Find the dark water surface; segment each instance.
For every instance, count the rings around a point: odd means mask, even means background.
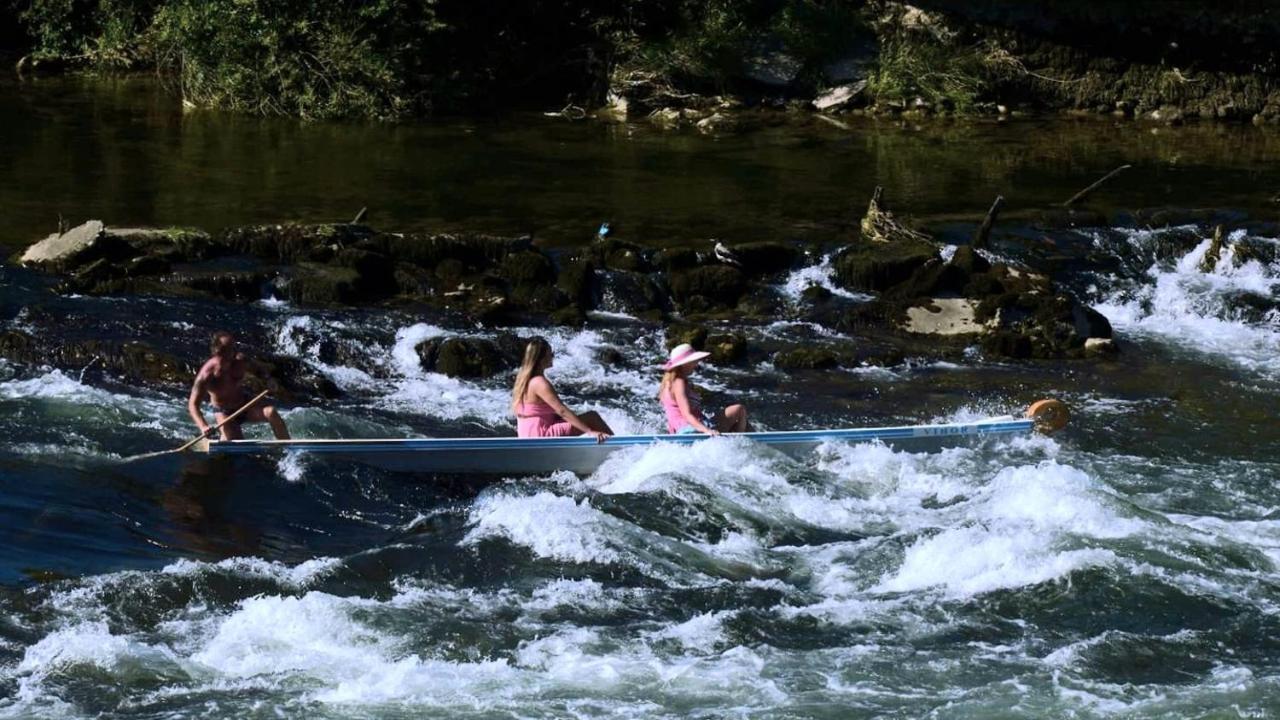
[[[747,365],[701,372],[714,401],[745,400],[760,426],[780,429],[962,419],[1012,411],[1046,394],[1067,400],[1076,416],[1064,434],[916,455],[835,443],[799,462],[737,440],[629,451],[585,479],[564,474],[493,481],[388,475],[360,466],[296,457],[218,461],[174,457],[124,464],[121,457],[178,444],[191,432],[179,392],[130,387],[92,367],[72,372],[0,362],[0,717],[753,717],[1270,717],[1280,711],[1280,439],[1275,420],[1280,380],[1280,265],[1227,258],[1202,273],[1208,228],[1137,230],[1102,224],[1073,231],[1076,241],[1124,256],[1115,270],[1070,279],[1114,323],[1124,351],[1114,362],[1015,363],[968,352],[963,362],[910,361],[894,368],[782,372],[768,361],[777,348],[859,341],[806,321],[800,290],[831,279],[820,261],[778,280],[778,321],[742,328],[752,349]],[[1274,220],[1280,137],[1251,127],[1158,127],[1094,120],[972,125],[792,124],[719,137],[529,118],[407,126],[312,125],[182,112],[149,81],[1,80],[0,94],[0,247],[13,252],[67,219],[208,227],[291,219],[343,221],[368,204],[379,228],[532,231],[551,245],[585,242],[606,217],[628,238],[657,245],[717,236],[835,241],[878,183],[898,206],[920,216],[980,215],[996,193],[1017,209],[1058,202],[1121,162],[1135,167],[1098,194],[1098,208],[1112,213],[1166,204],[1227,206]],[[413,346],[430,336],[495,332],[389,309],[321,310],[274,302],[234,305],[202,300],[60,297],[35,273],[0,265],[0,332],[15,329],[66,338],[136,339],[189,356],[216,327],[236,328],[251,348],[294,356],[333,379],[344,395],[329,405],[286,408],[295,435],[355,437],[511,433],[507,377],[465,382],[421,371]],[[551,375],[572,406],[599,410],[621,432],[653,431],[661,328],[621,316],[597,315],[586,329],[540,328],[557,350]]]
[[[1114,211],[1166,205],[1242,208],[1275,214],[1271,198],[1280,191],[1280,134],[1246,126],[1206,125],[1180,128],[1096,119],[965,124],[864,121],[847,131],[810,119],[745,133],[716,136],[658,131],[643,122],[628,124],[569,123],[536,116],[412,125],[324,124],[250,118],[203,111],[187,112],[147,79],[38,78],[23,82],[0,78],[0,195],[5,201],[0,247],[13,251],[55,229],[60,214],[73,224],[92,217],[113,225],[193,226],[213,230],[231,225],[284,221],[332,222],[349,220],[361,206],[371,208],[370,222],[385,230],[467,228],[509,233],[531,232],[553,245],[588,241],[601,219],[612,219],[620,234],[636,241],[661,244],[716,235],[743,241],[793,236],[827,239],[838,224],[860,215],[875,185],[884,185],[895,208],[917,215],[958,214],[981,216],[997,193],[1006,196],[1010,210],[1060,203],[1113,167],[1130,162],[1135,167],[1095,196],[1098,209]]]

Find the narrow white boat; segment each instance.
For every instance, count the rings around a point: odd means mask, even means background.
[[[510,438],[325,439],[202,441],[196,448],[211,455],[252,455],[290,451],[350,459],[392,471],[455,474],[541,474],[562,470],[586,475],[597,469],[611,453],[629,447],[663,443],[687,445],[712,439],[702,434],[613,436],[601,445],[593,437],[532,438]],[[1038,427],[1048,429],[1043,415],[1031,415],[1026,417],[1000,416],[971,422],[872,428],[743,433],[731,436],[757,442],[794,456],[806,454],[824,442],[881,443],[897,449],[926,452],[962,444],[979,438],[1028,434]]]

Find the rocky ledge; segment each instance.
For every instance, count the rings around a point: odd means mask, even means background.
[[[581,326],[593,310],[628,315],[642,322],[665,326],[668,343],[691,342],[712,352],[719,363],[736,363],[765,353],[779,368],[808,369],[838,365],[893,364],[908,356],[952,356],[975,346],[996,357],[1065,358],[1112,352],[1110,323],[1047,275],[968,246],[947,246],[894,220],[876,197],[858,234],[832,255],[833,280],[837,293],[817,283],[795,298],[781,291],[791,271],[818,261],[820,249],[792,242],[721,243],[712,239],[687,247],[656,249],[618,239],[600,239],[584,249],[546,250],[529,238],[466,234],[413,234],[382,232],[360,223],[263,225],[222,230],[113,228],[95,220],[36,242],[13,260],[52,277],[54,290],[68,294],[169,296],[239,302],[278,298],[303,306],[394,306],[423,309],[490,327],[553,323]],[[94,357],[107,358],[119,375],[169,383],[190,375],[191,360],[162,357],[142,346],[43,348],[32,338],[11,332],[0,344],[0,355],[21,361],[43,356],[76,368]],[[462,337],[435,339],[417,348],[424,369],[459,377],[481,377],[509,371],[520,361],[521,338],[503,336],[493,341]],[[826,343],[822,349],[751,347],[744,332],[783,318],[822,325],[855,339]],[[276,376],[268,371],[263,378],[294,394],[325,395],[334,389],[304,378],[287,387],[284,376],[308,377],[294,367]]]

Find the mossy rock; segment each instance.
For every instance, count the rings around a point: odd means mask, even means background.
[[[537,312],[549,312],[564,306],[568,303],[568,298],[553,284],[525,284],[517,286],[511,290],[507,297],[511,305],[520,309]]]
[[[843,250],[836,258],[834,264],[837,283],[848,289],[865,292],[883,292],[907,281],[918,270],[930,261],[939,258],[938,250],[931,244],[923,241],[900,240],[886,243],[872,242],[859,242]]]
[[[247,226],[227,229],[215,237],[214,242],[235,254],[248,255],[272,262],[289,263],[311,260],[312,254],[317,248],[346,247],[373,236],[375,231],[365,226],[345,224],[328,224],[308,225],[287,223],[274,225]]]
[[[696,324],[679,322],[668,325],[664,331],[666,350],[670,350],[678,345],[687,343],[696,349],[702,349],[708,339],[708,331],[706,327]]]
[[[813,304],[823,303],[829,301],[833,295],[832,291],[822,285],[812,284],[802,289],[801,296],[803,301]]]
[[[738,333],[718,333],[707,336],[703,344],[703,349],[710,353],[710,360],[716,364],[727,365],[736,364],[746,359],[748,348],[746,338]]]
[[[534,284],[549,284],[555,281],[556,273],[550,258],[539,252],[532,250],[524,250],[507,255],[502,259],[498,267],[497,274],[515,286]]]
[[[650,311],[663,311],[668,309],[667,291],[661,283],[660,277],[653,274],[608,270],[598,274],[597,279],[600,295],[600,307],[607,310],[637,315]]]
[[[832,368],[839,365],[839,359],[834,351],[824,348],[796,348],[776,353],[773,358],[773,363],[776,368],[790,370],[807,370]]]
[[[204,295],[232,301],[255,301],[263,298],[264,290],[272,279],[268,272],[248,270],[244,271],[208,270],[191,269],[168,275],[160,279],[160,283],[177,295],[195,294]]]
[[[517,363],[495,341],[479,338],[448,337],[444,338],[432,338],[421,343],[415,348],[423,369],[457,378],[484,378],[512,369]]]
[[[577,305],[571,304],[563,307],[551,313],[550,319],[554,324],[565,327],[581,327],[585,325],[587,321],[587,317],[584,311]]]
[[[691,248],[683,247],[669,248],[661,250],[655,255],[654,262],[657,267],[669,273],[675,271],[691,269],[700,265],[699,254]]]
[[[388,252],[394,259],[415,264],[425,268],[434,269],[444,260],[456,260],[469,272],[485,270],[495,266],[508,255],[531,248],[531,239],[525,236],[517,237],[506,237],[477,234],[438,234],[434,235],[412,234],[395,234],[384,236]]]
[[[563,261],[557,279],[557,285],[564,294],[568,297],[570,302],[582,308],[595,308],[595,265],[590,259],[582,257],[573,257]]]
[[[361,276],[359,272],[353,268],[311,263],[300,263],[295,266],[288,279],[280,285],[290,301],[301,303],[322,305],[345,304],[353,304],[363,300]]]
[[[605,269],[638,272],[649,272],[654,268],[649,259],[650,251],[644,246],[612,238],[601,241],[597,240],[589,249],[589,253],[598,266]]]
[[[887,293],[899,298],[912,298],[962,295],[970,280],[970,274],[964,268],[953,263],[944,262],[939,258],[935,258],[917,268],[908,279],[888,289]]]
[[[742,272],[734,268],[725,266],[708,266],[672,273],[670,281],[673,296],[679,303],[693,307],[700,305],[699,299],[709,307],[733,307],[748,289],[748,280]]]

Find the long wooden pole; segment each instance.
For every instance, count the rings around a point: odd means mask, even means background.
[[[244,404],[213,427],[179,447],[173,449],[132,456],[124,459],[126,462],[153,457],[184,452],[220,429],[227,424],[233,421],[269,394],[269,390],[264,390]]]
[[[1113,170],[1089,186],[1079,192],[1063,203],[1061,207],[1069,207],[1086,197],[1103,184],[1112,178],[1131,167],[1128,163]]]

